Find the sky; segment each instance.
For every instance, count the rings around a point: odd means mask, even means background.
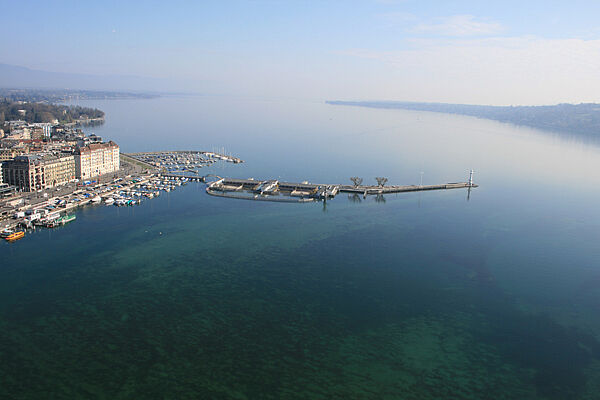
[[[509,105],[600,102],[600,1],[511,1],[342,0],[284,1],[102,1],[24,1],[2,2],[3,32],[10,32],[0,46],[0,63],[16,65],[47,71],[107,75],[129,75],[155,78],[176,91],[185,90],[208,94],[277,97],[323,100],[387,100]]]

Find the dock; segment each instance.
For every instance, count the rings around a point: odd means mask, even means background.
[[[237,164],[245,162],[241,159],[230,155],[215,152],[192,150],[178,150],[174,151],[164,151],[144,152],[128,153],[126,156],[154,167],[163,167],[167,168],[172,167],[194,167],[194,169],[220,160]]]
[[[272,201],[305,202],[309,199],[316,200],[326,200],[334,197],[339,193],[348,193],[359,194],[364,196],[411,192],[472,188],[479,187],[472,180],[472,175],[468,182],[455,182],[432,185],[401,185],[383,186],[324,184],[317,184],[306,181],[299,183],[274,180],[264,180],[229,178],[220,178],[207,185],[206,192],[210,195],[225,197],[255,200],[263,200],[268,199]],[[243,193],[252,195],[244,197]]]
[[[412,192],[420,191],[441,190],[467,188],[474,188],[479,186],[468,182],[453,182],[455,183],[450,183],[434,185],[415,185],[393,186],[359,186],[343,185],[339,186],[339,192],[352,193],[372,195],[393,193]]]

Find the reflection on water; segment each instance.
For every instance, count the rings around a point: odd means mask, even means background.
[[[372,196],[340,195],[327,203],[283,204],[207,197],[201,185],[191,184],[134,208],[96,207],[80,210],[76,222],[56,230],[41,230],[12,245],[1,243],[3,277],[0,283],[1,396],[7,398],[96,398],[337,398],[594,399],[600,388],[600,306],[598,178],[599,149],[532,130],[460,116],[328,106],[319,102],[278,102],[215,98],[164,98],[160,99],[86,102],[107,112],[107,123],[94,131],[101,136],[114,139],[127,151],[224,148],[247,162],[205,170],[216,175],[343,183],[356,176],[373,185],[376,176],[387,176],[391,184],[431,184],[468,179],[468,170],[475,168],[477,189]]]

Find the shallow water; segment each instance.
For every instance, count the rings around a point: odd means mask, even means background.
[[[598,180],[600,148],[529,129],[466,117],[428,113],[329,106],[321,102],[201,97],[86,102],[107,111],[107,124],[92,131],[118,142],[125,152],[171,149],[224,149],[247,161],[240,165],[223,164],[206,171],[226,176],[346,183],[351,175],[373,182],[375,176],[388,176],[391,184],[416,184],[429,184],[468,179],[468,169],[475,168],[478,189],[401,194],[365,199],[340,195],[326,205],[265,203],[208,197],[200,184],[191,184],[132,208],[90,207],[78,211],[77,221],[57,230],[39,230],[14,244],[1,243],[0,318],[0,396],[10,398],[235,398],[594,399],[600,388],[600,301]]]

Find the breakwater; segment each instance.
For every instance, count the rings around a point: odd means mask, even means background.
[[[315,200],[326,200],[334,197],[340,193],[349,193],[360,194],[364,196],[409,192],[457,189],[479,187],[472,182],[472,172],[468,182],[455,182],[432,185],[375,185],[371,186],[366,185],[317,184],[306,182],[288,182],[271,179],[266,180],[228,178],[215,177],[217,179],[207,185],[206,192],[213,196],[254,200],[262,200],[296,202],[303,202]]]

